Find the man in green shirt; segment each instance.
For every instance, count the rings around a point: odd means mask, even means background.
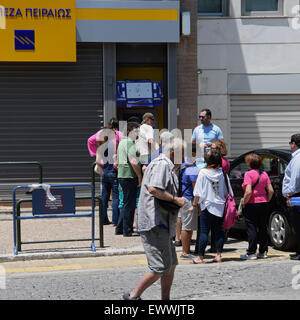
[[[127,136],[124,136],[119,144],[117,153],[118,163],[118,181],[123,191],[123,206],[120,210],[120,214],[116,228],[115,234],[123,234],[124,237],[132,236],[133,230],[134,215],[136,204],[137,188],[141,185],[142,179],[141,169],[137,155],[137,151],[135,145],[135,141],[138,135],[138,130],[139,124],[134,122],[129,122],[127,125]]]

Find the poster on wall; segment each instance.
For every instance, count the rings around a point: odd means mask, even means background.
[[[117,81],[117,88],[116,92],[117,104],[118,107],[125,106],[129,108],[137,106],[145,106],[149,107],[162,106],[162,97],[163,99],[162,90],[162,82],[153,82],[149,80],[127,80],[125,81]]]

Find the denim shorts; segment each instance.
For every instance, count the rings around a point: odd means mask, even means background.
[[[170,273],[172,266],[178,264],[178,261],[175,247],[168,231],[160,227],[156,227],[148,231],[140,232],[140,236],[143,244],[147,259],[150,272],[157,274],[162,274],[166,275]]]

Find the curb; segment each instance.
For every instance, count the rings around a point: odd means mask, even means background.
[[[145,250],[141,249],[134,250],[128,249],[116,249],[114,250],[90,252],[92,251],[70,252],[61,252],[29,253],[20,253],[17,255],[0,255],[0,263],[7,262],[25,261],[34,260],[57,259],[80,258],[85,258],[96,257],[107,256],[128,255],[143,254]],[[102,249],[97,249],[100,250]]]
[[[63,252],[59,251],[31,253],[24,253],[20,252],[18,255],[10,254],[0,255],[0,263],[8,262],[25,261],[36,260],[57,259],[80,258],[102,257],[109,256],[135,255],[145,254],[143,247],[139,248],[119,249],[109,249],[109,250],[98,248],[96,252],[88,251],[73,251]],[[181,246],[180,248],[176,248],[176,252],[181,252]]]

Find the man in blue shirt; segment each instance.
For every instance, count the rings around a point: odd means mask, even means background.
[[[282,186],[282,192],[283,196],[287,197],[287,205],[290,206],[290,197],[300,197],[300,134],[295,134],[291,136],[290,147],[292,151],[292,158],[287,167],[285,173]],[[300,260],[300,212],[298,212],[297,208],[293,206],[294,228],[296,233],[297,241],[297,249],[296,254],[290,256],[292,260]]]
[[[210,148],[211,144],[217,140],[220,140],[224,142],[224,138],[221,129],[216,125],[211,122],[212,114],[210,110],[208,109],[202,109],[199,118],[201,122],[201,125],[197,126],[194,130],[192,136],[192,142],[194,143],[196,142],[204,151],[204,153]],[[200,161],[204,162],[204,154],[203,155],[202,157],[198,159],[198,163]]]

